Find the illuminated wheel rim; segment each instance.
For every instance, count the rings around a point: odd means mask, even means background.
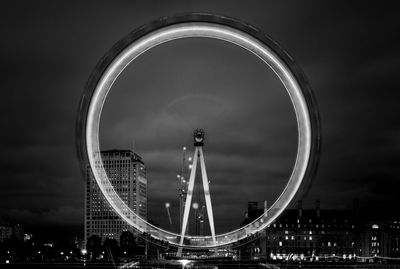
[[[312,92],[302,73],[293,60],[277,43],[270,38],[262,34],[255,28],[233,19],[207,14],[190,14],[186,15],[164,18],[139,28],[117,43],[101,60],[88,80],[85,91],[80,104],[77,123],[77,147],[83,168],[89,163],[95,180],[106,199],[118,215],[128,224],[143,233],[156,240],[165,241],[173,245],[188,248],[209,248],[232,244],[258,232],[264,229],[276,219],[289,204],[299,189],[303,180],[312,178],[317,164],[320,145],[320,133],[318,112]],[[107,96],[114,82],[129,63],[151,48],[169,41],[192,37],[198,37],[219,39],[239,46],[249,51],[259,58],[275,72],[288,92],[295,110],[298,128],[298,149],[294,168],[286,186],[278,198],[264,214],[252,222],[236,230],[222,234],[216,235],[216,242],[209,236],[186,236],[180,245],[180,234],[175,233],[161,229],[147,222],[136,214],[122,200],[114,189],[104,169],[100,155],[99,138],[99,127],[101,112]]]

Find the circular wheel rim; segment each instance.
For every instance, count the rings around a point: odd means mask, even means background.
[[[303,179],[309,180],[314,176],[320,149],[320,134],[319,115],[313,94],[303,74],[288,53],[279,46],[276,42],[253,27],[234,19],[208,14],[188,14],[161,19],[137,29],[121,40],[102,58],[89,78],[79,107],[77,123],[77,148],[82,167],[86,169],[88,163],[95,180],[106,199],[118,215],[131,226],[155,239],[167,242],[176,246],[188,248],[204,248],[217,247],[237,242],[263,230],[275,220],[289,204],[299,189]],[[193,37],[199,37],[219,39],[239,46],[249,51],[260,59],[275,72],[283,84],[291,99],[296,115],[298,130],[298,148],[295,165],[287,184],[279,197],[266,212],[254,221],[238,229],[222,234],[216,235],[216,243],[211,236],[185,236],[183,244],[180,244],[180,234],[175,233],[161,229],[147,222],[130,209],[122,200],[113,188],[103,167],[100,152],[98,132],[102,109],[107,96],[114,82],[123,71],[126,66],[142,54],[154,47],[173,40]]]

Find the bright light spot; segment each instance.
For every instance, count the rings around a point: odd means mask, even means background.
[[[168,208],[170,207],[170,203],[168,201],[166,204],[165,202],[165,207]]]
[[[124,255],[126,255],[126,251],[124,251]]]
[[[372,229],[379,229],[379,225],[375,224],[373,224],[372,227]]]
[[[38,251],[38,254],[41,254],[41,251]]]
[[[192,157],[189,157],[188,160],[190,163],[192,161]]]
[[[177,173],[177,177],[179,180],[181,176],[178,174]]]
[[[5,263],[8,264],[11,262],[8,260],[6,260]]]
[[[181,260],[178,261],[183,265],[181,266],[185,266],[190,263],[190,260],[183,259]]]
[[[87,254],[87,250],[86,249],[82,249],[81,252],[84,256],[85,255]]]
[[[190,169],[192,169],[192,164],[191,164],[187,167]]]
[[[184,146],[183,149],[185,152],[187,148]]]
[[[60,252],[60,255],[64,255],[64,252]]]
[[[196,202],[195,201],[192,205],[193,209],[198,209],[199,208],[199,204]]]

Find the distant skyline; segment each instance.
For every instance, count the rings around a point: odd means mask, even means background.
[[[397,17],[398,10],[389,3],[374,5],[364,2],[340,3],[334,2],[256,1],[248,5],[238,1],[178,1],[118,2],[96,1],[55,1],[19,2],[5,1],[0,21],[4,42],[0,43],[2,61],[0,87],[2,94],[0,103],[2,130],[0,137],[1,156],[0,161],[0,218],[45,230],[83,231],[84,177],[81,173],[75,151],[75,123],[79,101],[86,81],[98,61],[117,41],[136,28],[160,17],[184,12],[207,12],[221,14],[248,22],[276,40],[290,53],[306,75],[314,91],[321,115],[322,133],[322,149],[319,169],[307,195],[303,198],[305,207],[314,207],[315,199],[320,199],[322,208],[352,208],[353,199],[358,197],[361,211],[372,210],[377,217],[391,217],[400,213],[392,204],[400,204],[398,193],[400,185],[400,120],[398,116],[399,83],[397,72],[400,46],[397,34],[400,22]],[[135,143],[135,151],[142,157],[148,169],[150,197],[149,215],[153,215],[156,222],[166,221],[164,202],[178,203],[174,185],[179,168],[182,145],[192,150],[191,134],[194,128],[205,128],[207,137],[204,155],[211,180],[211,191],[215,201],[217,230],[235,228],[243,217],[247,200],[268,198],[272,200],[283,186],[295,158],[296,132],[295,118],[289,100],[276,78],[253,56],[239,48],[216,40],[192,39],[168,43],[153,49],[131,64],[116,83],[106,103],[101,128],[102,149],[128,149]]]

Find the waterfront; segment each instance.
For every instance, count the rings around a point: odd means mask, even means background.
[[[179,263],[147,263],[141,265],[137,264],[127,267],[123,267],[109,263],[28,263],[0,264],[0,268],[77,268],[101,268],[105,269],[110,268],[139,268],[137,269],[146,268],[148,269],[153,268],[183,268],[202,269],[245,268],[267,268],[276,269],[295,268],[312,269],[333,268],[337,269],[356,268],[360,269],[375,268],[400,268],[400,264],[383,264],[369,263],[347,264],[339,264],[327,263],[313,264],[309,263],[303,264],[299,263],[293,264],[269,264],[249,262],[244,261],[234,263],[230,262],[226,263],[227,262],[206,263],[200,262],[196,264],[189,264],[184,267]]]

